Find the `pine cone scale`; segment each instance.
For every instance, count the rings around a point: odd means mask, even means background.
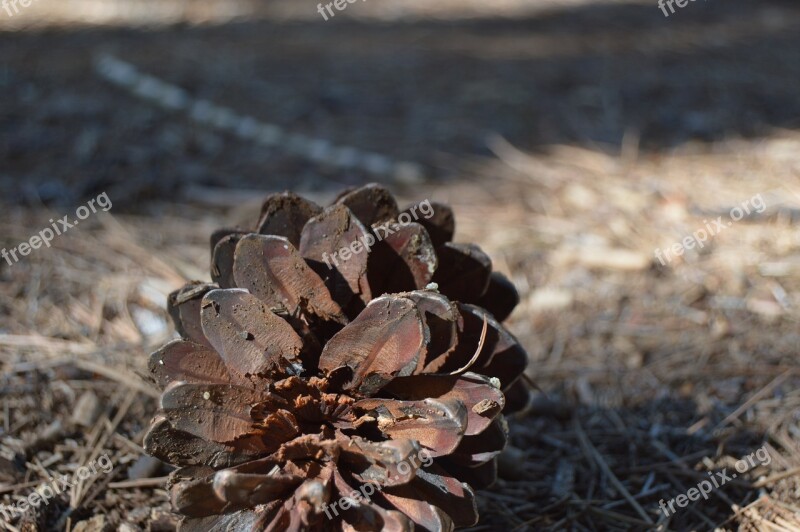
[[[204,333],[214,347],[225,361],[226,365],[240,375],[261,375],[287,369],[296,374],[302,370],[299,357],[303,347],[303,342],[288,322],[273,313],[259,300],[253,295],[242,289],[220,289],[211,291],[204,296],[201,306],[201,320]]]
[[[352,378],[343,386],[344,390],[356,389],[362,395],[369,396],[397,376],[406,376],[412,374],[423,360],[427,338],[418,309],[410,299],[393,296],[385,296],[372,301],[357,318],[330,339],[323,350],[319,364],[320,369],[329,373],[345,366],[352,371]]]
[[[242,238],[234,253],[233,269],[234,279],[238,287],[246,289],[274,311],[290,316],[296,316],[302,312],[306,312],[324,321],[333,321],[343,325],[348,322],[339,305],[332,299],[323,281],[307,264],[303,258],[291,243],[283,237],[251,234]]]

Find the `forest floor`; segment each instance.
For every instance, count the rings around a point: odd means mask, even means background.
[[[511,437],[495,488],[479,492],[480,530],[799,530],[800,512],[800,6],[788,1],[694,3],[666,18],[654,2],[547,2],[446,0],[434,3],[366,0],[325,23],[312,2],[164,2],[155,12],[131,7],[148,2],[103,3],[71,0],[55,6],[41,0],[12,18],[0,15],[0,245],[9,250],[104,191],[114,205],[13,264],[0,259],[0,401],[0,504],[11,505],[54,474],[70,474],[107,453],[115,468],[76,484],[56,501],[0,526],[13,530],[173,530],[176,524],[164,488],[165,466],[143,456],[142,439],[159,394],[143,379],[148,354],[174,334],[164,308],[166,295],[189,279],[208,279],[208,238],[213,229],[252,221],[268,192],[291,189],[324,203],[342,188],[375,178],[317,164],[278,146],[266,149],[152,104],[104,80],[94,67],[98,54],[111,54],[192,94],[288,130],[418,163],[427,171],[424,183],[386,182],[405,201],[447,201],[456,209],[457,241],[477,242],[518,286],[523,300],[508,322],[531,356],[528,375],[539,387],[528,410],[511,418]],[[659,508],[722,470],[739,475],[669,517]]]

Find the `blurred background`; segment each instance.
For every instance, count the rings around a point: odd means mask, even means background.
[[[189,279],[208,280],[208,237],[217,226],[251,225],[266,194],[290,189],[324,204],[345,187],[380,181],[408,202],[428,199],[452,203],[457,215],[456,241],[477,242],[517,285],[523,300],[508,322],[531,356],[528,374],[538,387],[527,411],[511,420],[511,443],[502,460],[498,485],[480,495],[481,530],[800,530],[800,226],[800,4],[787,0],[689,2],[666,17],[656,0],[363,0],[325,20],[311,0],[36,0],[0,6],[0,245],[9,250],[104,192],[114,205],[17,262],[0,260],[0,402],[0,503],[13,504],[51,473],[71,474],[97,452],[109,452],[115,472],[73,488],[68,496],[0,526],[10,530],[174,530],[176,522],[163,486],[167,468],[142,454],[141,441],[158,394],[143,380],[147,355],[174,333],[164,310],[166,295]],[[773,459],[669,518],[659,510],[659,500],[670,499],[764,445]],[[665,250],[756,196],[766,207],[726,226],[704,244],[661,262],[655,250]]]

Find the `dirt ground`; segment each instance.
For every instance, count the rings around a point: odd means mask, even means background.
[[[177,522],[163,487],[168,468],[142,455],[142,439],[159,394],[143,380],[148,354],[174,334],[164,308],[166,294],[188,279],[208,279],[208,238],[213,229],[252,221],[268,192],[291,189],[324,203],[346,186],[381,180],[407,201],[449,201],[457,213],[457,241],[477,242],[516,284],[523,300],[508,322],[532,358],[527,374],[539,387],[526,412],[511,419],[511,444],[502,458],[498,485],[479,493],[480,522],[474,530],[800,530],[800,96],[800,5],[789,1],[715,1],[691,3],[665,18],[655,1],[632,2],[485,0],[366,0],[325,22],[312,2],[39,1],[12,17],[0,13],[0,245],[10,249],[103,192],[114,204],[18,262],[0,261],[0,400],[0,504],[12,505],[53,475],[71,474],[106,453],[115,469],[76,484],[52,503],[0,525],[9,530],[173,530]],[[314,161],[282,145],[265,147],[158,105],[100,76],[96,60],[110,55],[197,97],[295,133],[421,165],[424,182],[404,182]],[[714,472],[731,471],[760,449],[767,457],[701,499],[667,517],[658,505],[686,493]]]

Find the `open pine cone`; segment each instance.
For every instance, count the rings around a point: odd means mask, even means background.
[[[522,375],[528,355],[500,323],[519,301],[515,289],[504,277],[492,273],[490,259],[476,246],[451,243],[455,225],[450,208],[427,201],[400,212],[393,197],[382,187],[371,185],[343,194],[326,210],[291,193],[268,197],[255,231],[221,230],[212,237],[212,278],[216,284],[191,283],[169,297],[169,310],[183,339],[171,342],[150,357],[150,372],[163,391],[160,408],[144,441],[148,453],[180,467],[170,481],[174,506],[185,516],[184,530],[445,530],[474,524],[478,519],[472,488],[487,487],[496,478],[496,458],[505,445],[507,433],[502,412],[520,409],[528,398]]]

